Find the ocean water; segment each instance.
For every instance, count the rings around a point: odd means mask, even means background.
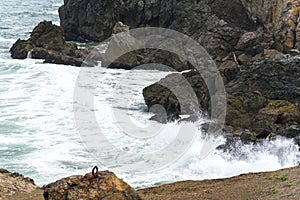
[[[10,58],[9,50],[12,44],[19,38],[25,39],[29,37],[29,33],[37,23],[43,20],[51,20],[56,24],[60,24],[57,11],[63,0],[9,0],[2,3],[0,7],[0,133],[0,168],[21,173],[34,179],[38,185],[43,185],[70,175],[88,173],[96,164],[101,169],[110,169],[134,187],[139,188],[188,179],[197,180],[227,177],[249,172],[268,171],[298,165],[300,158],[299,149],[291,139],[280,138],[257,145],[245,145],[237,144],[235,153],[223,153],[213,148],[204,157],[202,149],[208,142],[201,130],[196,130],[191,144],[178,159],[156,171],[148,171],[136,173],[119,170],[125,164],[119,161],[126,152],[132,152],[144,154],[158,151],[171,144],[175,134],[185,125],[176,122],[161,126],[155,122],[147,120],[152,116],[146,110],[141,91],[145,87],[165,76],[167,72],[137,70],[129,71],[100,68],[78,68],[69,66],[49,64],[43,64],[42,60],[14,60]],[[113,146],[120,148],[119,153],[107,152],[102,158],[95,154],[86,142],[84,133],[89,129],[101,132]],[[130,131],[136,133],[156,127],[154,140],[139,138],[124,134],[123,126],[129,119],[133,124]],[[85,103],[75,101],[75,87],[83,88],[87,91],[97,91],[92,103],[96,106],[91,109],[90,102]],[[88,117],[81,121],[87,129],[81,129],[75,118],[78,113],[83,115],[93,113],[98,124]],[[97,76],[97,83],[93,84],[88,82],[78,85],[78,76],[83,73],[90,77]],[[216,146],[222,144],[225,140],[221,136],[213,138]],[[129,98],[127,105],[118,104],[125,96]],[[99,147],[104,146],[107,141],[99,141]],[[195,125],[200,128],[204,118]],[[123,117],[119,118],[115,113],[120,113]],[[140,163],[137,159],[130,162]],[[154,164],[149,162],[150,167]]]

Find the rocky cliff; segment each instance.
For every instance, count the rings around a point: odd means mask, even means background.
[[[65,0],[63,5],[59,10],[61,25],[64,30],[66,39],[71,40],[84,41],[89,40],[98,41],[102,41],[111,36],[113,27],[119,20],[133,28],[151,26],[170,28],[187,34],[200,41],[211,53],[218,54],[224,54],[223,52],[232,51],[243,33],[247,31],[255,30],[259,25],[249,18],[245,9],[239,0],[234,0],[230,1],[230,7],[225,0],[212,1],[206,0],[140,0],[125,1],[121,0],[112,1],[104,0],[87,0],[81,1],[69,0]]]
[[[66,40],[77,40],[82,41],[87,40],[102,41],[111,35],[113,26],[117,21],[121,21],[133,28],[148,26],[154,26],[170,28],[187,34],[195,38],[200,40],[205,47],[211,48],[216,45],[216,41],[226,49],[235,45],[242,32],[255,30],[259,27],[263,27],[266,31],[273,35],[275,42],[274,47],[280,50],[286,52],[293,48],[299,48],[300,36],[299,31],[300,25],[298,25],[299,17],[299,10],[300,2],[296,0],[276,0],[272,1],[266,0],[233,0],[229,2],[225,0],[210,1],[206,0],[136,0],[129,1],[119,0],[114,1],[102,0],[86,0],[82,1],[70,0],[65,0],[63,5],[59,10],[61,25],[65,31]],[[218,39],[211,43],[210,38]]]
[[[241,0],[242,3],[247,12],[248,15],[252,20],[262,24],[267,30],[273,34],[275,41],[275,48],[276,48],[287,53],[290,49],[295,48],[299,49],[300,45],[300,27],[299,22],[300,0],[275,0],[271,1],[267,0]]]

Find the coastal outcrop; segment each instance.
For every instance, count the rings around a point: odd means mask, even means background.
[[[88,52],[87,50],[78,49],[77,45],[74,43],[66,43],[64,38],[64,34],[62,28],[56,25],[52,24],[52,22],[47,21],[43,21],[38,24],[33,30],[29,39],[27,40],[19,40],[11,47],[10,51],[12,58],[19,59],[24,59],[28,57],[35,59],[45,59],[45,63],[49,63],[64,64],[68,65],[81,66],[85,57],[87,56]]]
[[[242,66],[236,77],[225,85],[227,96],[227,112],[225,125],[235,128],[232,130],[249,130],[253,133],[249,139],[253,140],[265,138],[277,135],[280,135],[294,138],[299,136],[300,124],[300,115],[299,108],[300,96],[299,83],[300,67],[299,69],[300,60],[300,56],[282,55],[269,55],[261,58],[245,66]],[[175,85],[178,87],[183,84],[178,83],[178,75],[170,75],[154,84],[145,88],[143,91],[145,102],[150,110],[153,105],[160,104],[166,111],[168,120],[172,116],[178,116],[182,114],[191,114],[192,111],[188,112],[184,109],[194,104],[190,100],[180,102],[170,90]],[[209,95],[200,74],[195,77],[195,73],[189,72],[182,75],[188,80],[199,100],[202,109],[208,111],[209,99]],[[169,87],[165,87],[166,83],[169,83]]]
[[[73,0],[66,0],[63,5],[59,10],[61,25],[64,29],[67,40],[86,41],[84,40],[102,41],[110,37],[114,26],[116,22],[121,21],[133,28],[139,27],[152,26],[170,28],[187,34],[200,41],[206,47],[213,47],[217,45],[223,50],[232,48],[234,44],[243,32],[255,31],[258,27],[262,27],[274,37],[274,47],[282,51],[287,52],[293,48],[298,48],[300,40],[299,35],[299,28],[298,24],[300,3],[294,0],[276,0],[272,1],[258,0],[249,1],[245,0],[240,1],[236,0],[231,1],[229,6],[226,0],[208,1],[209,0],[192,1],[175,1],[167,0],[143,1],[139,0],[127,1],[119,0],[112,2],[105,0],[98,1],[92,0],[77,1]],[[214,38],[214,41],[209,41],[209,38]]]
[[[255,21],[260,23],[271,33],[273,33],[274,41],[275,41],[274,46],[277,49],[285,53],[288,53],[292,49],[296,48],[297,50],[300,46],[300,28],[299,24],[300,10],[300,2],[293,0],[274,0],[276,1],[257,0],[249,1],[245,0],[241,0],[244,7],[247,11],[249,17]]]
[[[231,1],[230,7],[224,7],[224,1],[220,0],[211,2],[206,0],[196,1],[185,0],[183,1],[160,0],[150,1],[139,1],[141,0],[128,1],[118,0],[113,2],[105,0],[99,1],[87,0],[78,2],[73,0],[67,0],[59,10],[61,25],[64,30],[66,40],[85,41],[96,41],[100,42],[110,37],[112,34],[116,23],[121,22],[132,28],[152,26],[157,27],[169,28],[188,35],[200,43],[216,59],[221,59],[231,54],[242,35],[249,31],[255,31],[259,25],[255,23],[249,18],[245,9],[239,0],[235,0]],[[179,61],[178,56],[159,50],[148,50],[133,52],[137,55],[127,56],[130,60],[134,57],[140,58],[139,63],[143,64],[163,61],[163,64],[169,64],[176,70],[182,71],[190,68],[186,61]],[[135,61],[131,66],[126,63],[123,66],[119,64],[110,66],[116,68],[132,69],[137,65]]]
[[[227,107],[226,124],[236,128],[238,127],[244,130],[247,129],[255,133],[255,139],[271,137],[276,135],[280,135],[295,138],[299,136],[300,124],[300,114],[299,110],[300,94],[299,86],[300,86],[299,78],[300,70],[299,66],[300,62],[300,56],[282,55],[269,55],[257,60],[243,68],[237,77],[226,85],[227,97]]]
[[[30,193],[38,189],[38,186],[36,186],[33,180],[34,179],[26,178],[20,174],[16,173],[12,173],[6,170],[2,169],[0,169],[0,199],[2,200],[6,200],[11,198],[11,196],[15,195],[18,193]]]
[[[225,0],[210,1],[206,0],[194,1],[185,0],[183,1],[164,0],[146,1],[137,0],[129,1],[118,0],[113,2],[105,0],[98,1],[92,0],[77,1],[73,0],[65,0],[63,6],[59,8],[59,13],[66,40],[85,41],[96,41],[100,42],[110,37],[114,31],[115,24],[121,22],[132,28],[152,26],[157,27],[169,28],[188,35],[200,43],[210,54],[215,60],[219,66],[233,66],[232,62],[244,65],[263,55],[268,50],[287,53],[300,47],[299,20],[300,2],[292,0],[277,0],[273,1],[257,0],[252,1],[242,0],[234,0],[230,2],[230,6]],[[124,57],[130,59],[134,57],[139,58],[138,62],[129,63],[112,65],[111,67],[116,68],[132,69],[137,65],[151,62],[170,61],[168,53],[157,50],[142,52],[138,51]],[[176,70],[182,71],[191,67],[185,63],[181,62],[175,65],[169,64]]]
[[[84,176],[79,175],[67,177],[50,184],[43,187],[44,191],[43,197],[47,200],[59,200],[57,199],[66,200],[88,199],[119,200],[140,200],[140,198],[134,189],[130,187],[127,183],[120,179],[113,173],[109,171],[104,171],[100,172],[94,173],[89,173]]]

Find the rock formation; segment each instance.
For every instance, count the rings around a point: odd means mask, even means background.
[[[260,0],[232,0],[229,5],[227,0],[212,1],[208,0],[160,0],[146,1],[136,0],[128,1],[118,0],[114,1],[102,0],[65,0],[63,5],[59,10],[62,29],[47,22],[42,22],[33,32],[29,41],[18,40],[11,50],[12,58],[26,58],[29,51],[33,58],[43,58],[47,62],[80,66],[88,52],[83,50],[78,50],[75,44],[65,42],[64,40],[87,41],[102,41],[117,33],[126,32],[131,28],[152,26],[169,28],[188,35],[200,43],[208,52],[216,63],[226,85],[228,106],[226,124],[228,130],[248,129],[254,138],[264,138],[271,134],[299,137],[299,107],[298,88],[300,84],[298,80],[299,71],[297,67],[300,44],[299,24],[300,18],[300,2],[295,0],[276,0],[272,1]],[[143,93],[148,108],[153,112],[157,112],[161,109],[154,109],[155,105],[159,105],[165,108],[166,113],[157,113],[153,119],[163,122],[167,120],[177,119],[180,114],[189,114],[194,108],[195,102],[189,102],[189,98],[178,99],[169,88],[161,85],[180,85],[182,82],[178,75],[171,75],[144,89]],[[191,63],[170,52],[154,49],[141,49],[129,52],[110,62],[109,66],[105,65],[108,57],[95,55],[98,59],[102,59],[103,66],[114,68],[132,69],[142,64],[155,63],[166,65],[177,71],[193,69]],[[194,71],[182,74],[195,91],[196,97],[201,109],[210,112],[210,96],[215,94],[209,94],[201,76]],[[123,48],[130,45],[135,38],[128,33],[128,37],[110,42],[107,52],[123,51],[117,45],[123,43]]]
[[[300,47],[300,27],[298,24],[300,15],[300,2],[297,0],[274,0],[276,1],[257,0],[249,1],[245,0],[241,0],[242,3],[246,10],[250,18],[258,22],[262,23],[265,28],[271,33],[273,34],[275,42],[274,47],[279,50],[285,52],[289,52],[291,49]]]
[[[299,137],[300,125],[300,117],[299,106],[300,98],[299,81],[300,67],[299,69],[300,60],[299,56],[283,55],[271,55],[260,58],[251,64],[243,67],[233,80],[226,84],[227,100],[227,112],[225,125],[234,128],[229,131],[239,130],[250,130],[249,136],[248,140],[254,140],[277,135],[285,136],[294,138]],[[179,87],[177,75],[170,75],[154,84],[145,88],[143,91],[145,101],[149,109],[154,105],[158,104],[164,107],[168,115],[167,120],[172,116],[177,116],[181,114],[192,114],[194,111],[183,109],[194,104],[188,100],[180,102],[170,90],[175,85]],[[209,96],[200,75],[196,78],[193,72],[183,74],[194,89],[202,108],[207,111],[209,103]],[[165,83],[169,83],[169,87],[164,87]],[[165,121],[155,117],[157,121]]]
[[[186,34],[198,41],[206,48],[213,57],[225,57],[232,52],[240,37],[247,31],[254,31],[259,26],[249,18],[245,9],[242,5],[239,0],[232,0],[229,7],[224,6],[224,0],[213,1],[213,2],[207,0],[195,1],[186,0],[182,1],[165,0],[145,1],[136,0],[130,1],[117,0],[112,2],[105,0],[98,1],[92,0],[79,1],[71,0],[67,0],[59,10],[61,22],[65,34],[66,40],[87,41],[85,40],[102,41],[110,37],[113,31],[115,25],[119,20],[132,28],[151,26],[169,28]],[[152,53],[142,56],[146,60],[156,61],[156,57],[166,57],[166,53]]]
[[[66,0],[63,5],[59,10],[61,25],[64,29],[67,40],[85,40],[102,41],[110,36],[114,26],[117,21],[121,21],[133,28],[148,26],[153,26],[170,28],[187,34],[196,39],[201,40],[204,46],[212,48],[216,45],[222,46],[223,50],[233,47],[242,32],[247,31],[253,31],[262,26],[268,32],[272,34],[275,39],[274,47],[282,51],[287,52],[293,48],[298,48],[300,40],[299,35],[299,28],[298,24],[299,18],[300,2],[295,0],[276,0],[272,1],[260,0],[255,0],[251,1],[245,0],[234,0],[229,3],[225,0],[210,1],[206,0],[194,1],[177,1],[166,0],[144,1],[138,0],[128,1],[118,0],[113,2],[105,0],[98,1],[92,0],[77,1],[73,0]],[[215,38],[215,41],[210,42],[208,38]]]
[[[84,176],[79,175],[77,176],[73,176],[59,180],[54,183],[44,186],[44,196],[45,200],[59,200],[57,199],[66,200],[88,199],[119,200],[141,200],[135,190],[122,180],[116,177],[114,173],[108,171],[104,171],[96,174],[89,173]]]
[[[36,26],[33,30],[29,39],[27,40],[19,40],[11,47],[10,51],[12,58],[21,59],[26,59],[29,55],[34,59],[45,59],[45,63],[68,64],[66,65],[82,66],[83,60],[86,56],[88,52],[85,50],[78,49],[76,43],[66,43],[64,37],[63,31],[61,27],[55,25],[47,21],[43,21]]]
[[[6,171],[8,170],[0,169],[0,199],[8,199],[13,195],[17,193],[23,192],[24,193],[29,193],[37,189],[38,188],[35,184],[33,180],[29,178],[25,178],[21,175],[17,173],[13,173]]]

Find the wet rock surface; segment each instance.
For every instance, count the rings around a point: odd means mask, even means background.
[[[300,114],[299,110],[300,94],[300,67],[300,57],[288,55],[269,55],[255,61],[248,65],[242,67],[234,79],[228,82],[225,86],[227,94],[227,111],[225,125],[233,128],[226,129],[233,134],[235,130],[250,130],[237,135],[242,141],[255,141],[278,135],[294,138],[299,136],[300,124]],[[179,78],[174,75],[170,75],[154,84],[145,88],[143,92],[146,104],[150,110],[153,105],[160,105],[166,110],[167,118],[173,116],[178,116],[181,114],[190,114],[193,112],[188,113],[180,109],[182,105],[187,108],[194,104],[188,96],[185,102],[180,103],[175,94],[170,92],[170,88],[174,87],[172,83],[178,87],[183,84],[178,83]],[[184,74],[186,79],[193,88],[193,90],[199,99],[200,105],[204,110],[208,111],[209,99],[209,95],[201,76],[195,77],[192,72]],[[163,86],[169,84],[168,88]]]
[[[143,89],[143,94],[146,104],[151,112],[157,115],[151,119],[156,119],[156,121],[165,122],[171,120],[178,119],[180,114],[191,114],[196,112],[200,108],[204,110],[208,110],[209,106],[209,102],[210,98],[208,89],[203,79],[200,74],[195,71],[190,71],[190,72],[179,74],[177,73],[169,75],[158,82]]]
[[[47,200],[59,200],[57,199],[66,200],[92,199],[115,200],[140,200],[140,198],[134,189],[122,180],[116,177],[114,173],[108,171],[104,171],[98,173],[96,177],[91,173],[89,173],[84,176],[73,176],[59,180],[43,187],[44,191],[43,197]]]
[[[64,37],[63,29],[60,27],[55,25],[48,21],[43,21],[36,26],[33,30],[29,39],[27,40],[19,40],[11,47],[10,51],[12,58],[20,59],[24,59],[28,57],[35,59],[45,59],[46,64],[47,63],[63,64],[70,65],[79,66],[83,63],[83,59],[87,56],[88,52],[87,50],[78,49],[76,43],[66,43]]]

